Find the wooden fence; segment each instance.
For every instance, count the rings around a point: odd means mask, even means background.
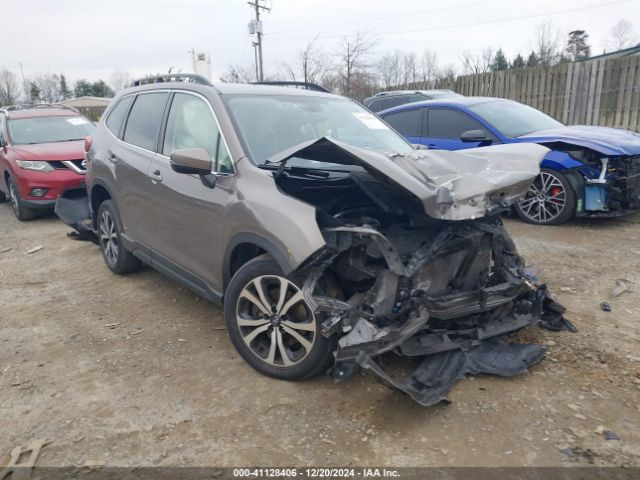
[[[588,61],[562,64],[550,67],[543,66],[462,76],[452,79],[439,80],[427,87],[431,88],[448,88],[466,96],[490,96],[512,99],[541,110],[566,124],[598,125],[625,129],[640,132],[640,55],[619,58],[599,59]]]

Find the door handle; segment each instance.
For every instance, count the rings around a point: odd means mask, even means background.
[[[159,182],[158,183],[162,182],[163,178],[161,174],[160,170],[156,170],[150,174],[152,180],[152,184],[153,183]]]
[[[109,151],[108,157],[109,161],[115,164],[116,163],[119,161],[119,157],[115,154],[113,152]]]

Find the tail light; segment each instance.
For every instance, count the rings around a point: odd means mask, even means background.
[[[90,149],[92,145],[93,139],[93,137],[91,136],[86,136],[84,140],[84,150],[86,154]]]

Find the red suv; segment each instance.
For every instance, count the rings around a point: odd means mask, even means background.
[[[33,219],[39,210],[53,210],[58,195],[64,190],[83,186],[86,163],[84,159],[84,139],[93,133],[94,124],[73,109],[61,106],[45,105],[24,107],[16,106],[0,108],[0,201],[9,200],[17,218],[22,221]]]

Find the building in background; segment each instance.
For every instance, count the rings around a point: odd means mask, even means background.
[[[59,104],[77,109],[82,114],[93,121],[98,121],[111,101],[111,98],[107,98],[90,96],[81,96],[83,97],[72,98],[58,102]]]

